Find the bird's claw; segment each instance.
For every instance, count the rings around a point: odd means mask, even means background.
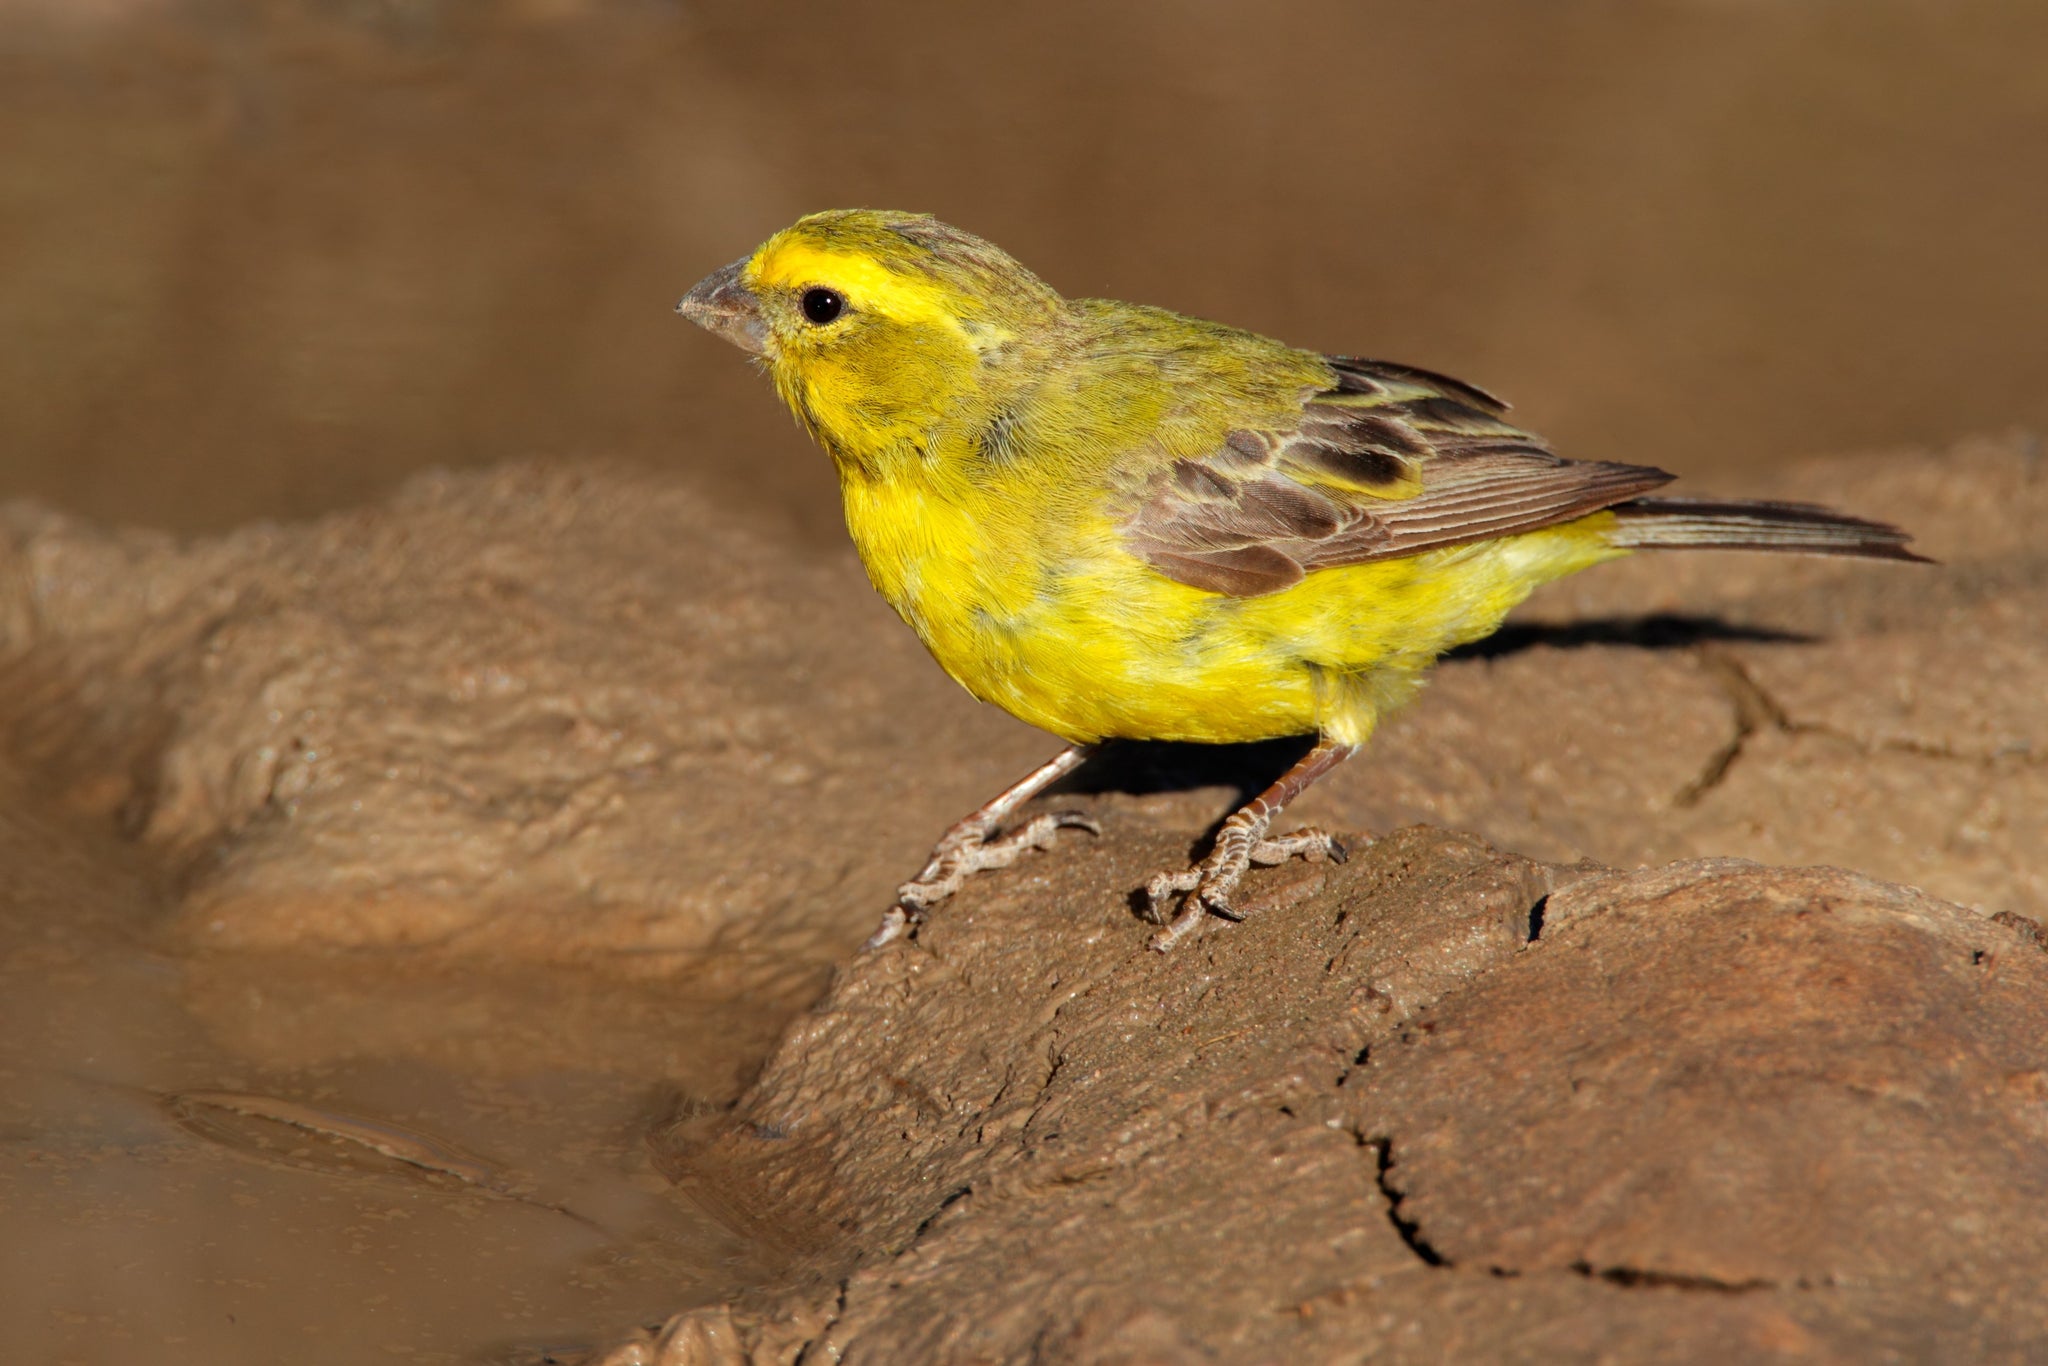
[[[1275,866],[1297,856],[1311,863],[1329,862],[1341,864],[1348,860],[1348,850],[1334,837],[1319,830],[1305,829],[1279,837],[1260,840],[1249,852],[1249,863],[1259,866]]]
[[[1167,904],[1177,896],[1194,892],[1200,885],[1205,875],[1203,866],[1198,866],[1179,872],[1161,872],[1150,879],[1145,886],[1141,917],[1149,923],[1162,926],[1168,923],[1165,911]]]
[[[914,917],[902,904],[898,903],[889,907],[877,928],[863,944],[863,951],[875,950],[902,936],[914,921],[922,916]]]
[[[1026,853],[1051,847],[1061,829],[1078,829],[1099,837],[1101,830],[1099,823],[1078,810],[1039,814],[1007,834],[995,838],[992,825],[962,824],[943,837],[918,877],[899,886],[896,901],[863,947],[875,949],[901,936],[929,910],[952,895],[974,873],[1010,866]]]
[[[1206,915],[1241,923],[1246,914],[1233,906],[1230,896],[1251,866],[1275,866],[1297,856],[1311,862],[1346,862],[1349,852],[1333,837],[1318,830],[1302,830],[1274,838],[1250,837],[1248,831],[1233,838],[1228,826],[1210,856],[1191,870],[1159,873],[1146,884],[1144,919],[1164,927],[1149,942],[1153,950],[1165,953],[1199,928]],[[1164,910],[1175,895],[1182,897],[1178,914],[1168,921]]]

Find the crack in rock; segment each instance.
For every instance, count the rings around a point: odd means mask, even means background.
[[[1764,729],[1793,730],[1788,714],[1750,676],[1735,658],[1723,651],[1702,648],[1696,652],[1704,672],[1720,688],[1734,712],[1734,730],[1729,740],[1708,760],[1702,771],[1673,798],[1673,805],[1682,809],[1696,806],[1710,792],[1720,786],[1755,734]]]
[[[1711,792],[1723,784],[1755,735],[1768,730],[1794,736],[1816,736],[1840,742],[1867,759],[1892,753],[1986,768],[2011,763],[2029,767],[2048,763],[2048,754],[2035,752],[2031,745],[2009,746],[1992,753],[1972,753],[1952,746],[1913,738],[1893,738],[1870,741],[1825,723],[1796,720],[1752,675],[1732,653],[1705,645],[1695,652],[1706,674],[1717,685],[1735,713],[1731,738],[1711,755],[1698,774],[1671,799],[1675,808],[1694,808]]]
[[[959,1202],[972,1194],[972,1185],[962,1185],[951,1192],[940,1201],[936,1209],[922,1220],[914,1230],[910,1244],[905,1251],[915,1247],[945,1212]]]
[[[1405,1197],[1390,1182],[1392,1140],[1389,1136],[1370,1141],[1358,1135],[1360,1143],[1373,1147],[1376,1151],[1376,1184],[1387,1202],[1388,1219],[1403,1243],[1426,1265],[1435,1268],[1451,1268],[1454,1264],[1422,1236],[1418,1222],[1401,1216],[1400,1208]]]
[[[1629,1288],[1656,1288],[1733,1295],[1775,1288],[1774,1282],[1761,1278],[1727,1281],[1704,1275],[1651,1270],[1624,1266],[1596,1268],[1586,1261],[1576,1261],[1569,1269],[1582,1276]]]

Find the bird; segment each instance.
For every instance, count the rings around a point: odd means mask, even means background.
[[[1565,458],[1508,418],[1508,405],[1478,386],[1412,365],[1318,352],[1158,307],[1062,295],[994,244],[923,214],[855,208],[809,214],[689,289],[677,312],[752,355],[786,405],[836,467],[849,534],[872,585],[969,694],[1063,740],[1067,747],[945,831],[920,873],[902,885],[869,946],[899,938],[975,874],[1051,847],[1062,829],[1100,830],[1079,812],[1042,813],[1004,830],[1022,806],[1112,740],[1243,743],[1313,735],[1305,756],[1224,820],[1205,858],[1147,881],[1140,906],[1163,953],[1210,921],[1241,919],[1233,898],[1250,867],[1345,858],[1344,845],[1317,829],[1273,833],[1281,809],[1360,748],[1446,651],[1489,635],[1539,585],[1640,550],[1708,548],[1920,560],[1904,530],[1814,505],[1659,495],[1674,476],[1649,466]]]

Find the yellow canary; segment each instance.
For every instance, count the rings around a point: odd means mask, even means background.
[[[1301,350],[1249,332],[1114,300],[1067,300],[994,245],[923,215],[854,209],[811,214],[692,288],[677,310],[760,358],[780,395],[837,466],[850,535],[875,587],[968,692],[1068,741],[1069,748],[950,829],[870,942],[886,942],[979,869],[1006,865],[1066,827],[1094,828],[1075,813],[1043,815],[999,836],[1013,812],[1109,738],[1240,742],[1314,733],[1317,746],[1274,785],[1228,818],[1206,860],[1148,883],[1154,920],[1182,901],[1153,946],[1166,949],[1213,913],[1231,919],[1230,895],[1250,865],[1344,854],[1321,832],[1268,835],[1279,809],[1362,744],[1444,651],[1487,635],[1538,585],[1641,548],[1710,547],[1917,559],[1900,530],[1807,505],[1644,497],[1672,477],[1652,467],[1566,460],[1505,419],[1506,405],[1473,385],[1409,366]]]

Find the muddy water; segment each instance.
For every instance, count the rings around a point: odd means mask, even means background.
[[[202,963],[173,957],[154,941],[151,920],[162,902],[148,869],[96,831],[25,815],[36,794],[10,781],[0,813],[0,1081],[0,1279],[9,1308],[0,1329],[0,1357],[16,1362],[517,1361],[559,1356],[728,1289],[746,1274],[745,1251],[678,1199],[648,1162],[647,1129],[681,1107],[728,1097],[774,1025],[755,1009],[728,1005],[718,1027],[606,983],[427,976],[309,959]],[[555,998],[582,991],[611,998],[616,1028],[585,1028],[543,1050],[526,1037]]]
[[[2048,262],[2048,10],[2032,0],[1568,3],[993,6],[412,0],[184,5],[175,0],[4,0],[0,24],[0,496],[34,496],[98,518],[199,532],[367,500],[423,466],[602,453],[675,470],[807,545],[837,544],[833,492],[818,459],[729,352],[669,316],[679,290],[804,209],[857,202],[927,208],[1001,240],[1066,291],[1148,299],[1333,348],[1450,368],[1503,391],[1572,454],[1660,463],[1739,491],[1745,471],[1807,452],[1904,445],[2048,417],[2038,346]],[[642,1138],[665,1113],[733,1095],[798,1000],[733,995],[776,946],[737,939],[690,978],[649,985],[477,960],[461,971],[410,971],[395,957],[191,957],[156,934],[177,895],[100,814],[58,811],[30,777],[0,783],[0,1359],[73,1362],[498,1361],[590,1340],[716,1295],[752,1273],[748,1258],[651,1171]]]

